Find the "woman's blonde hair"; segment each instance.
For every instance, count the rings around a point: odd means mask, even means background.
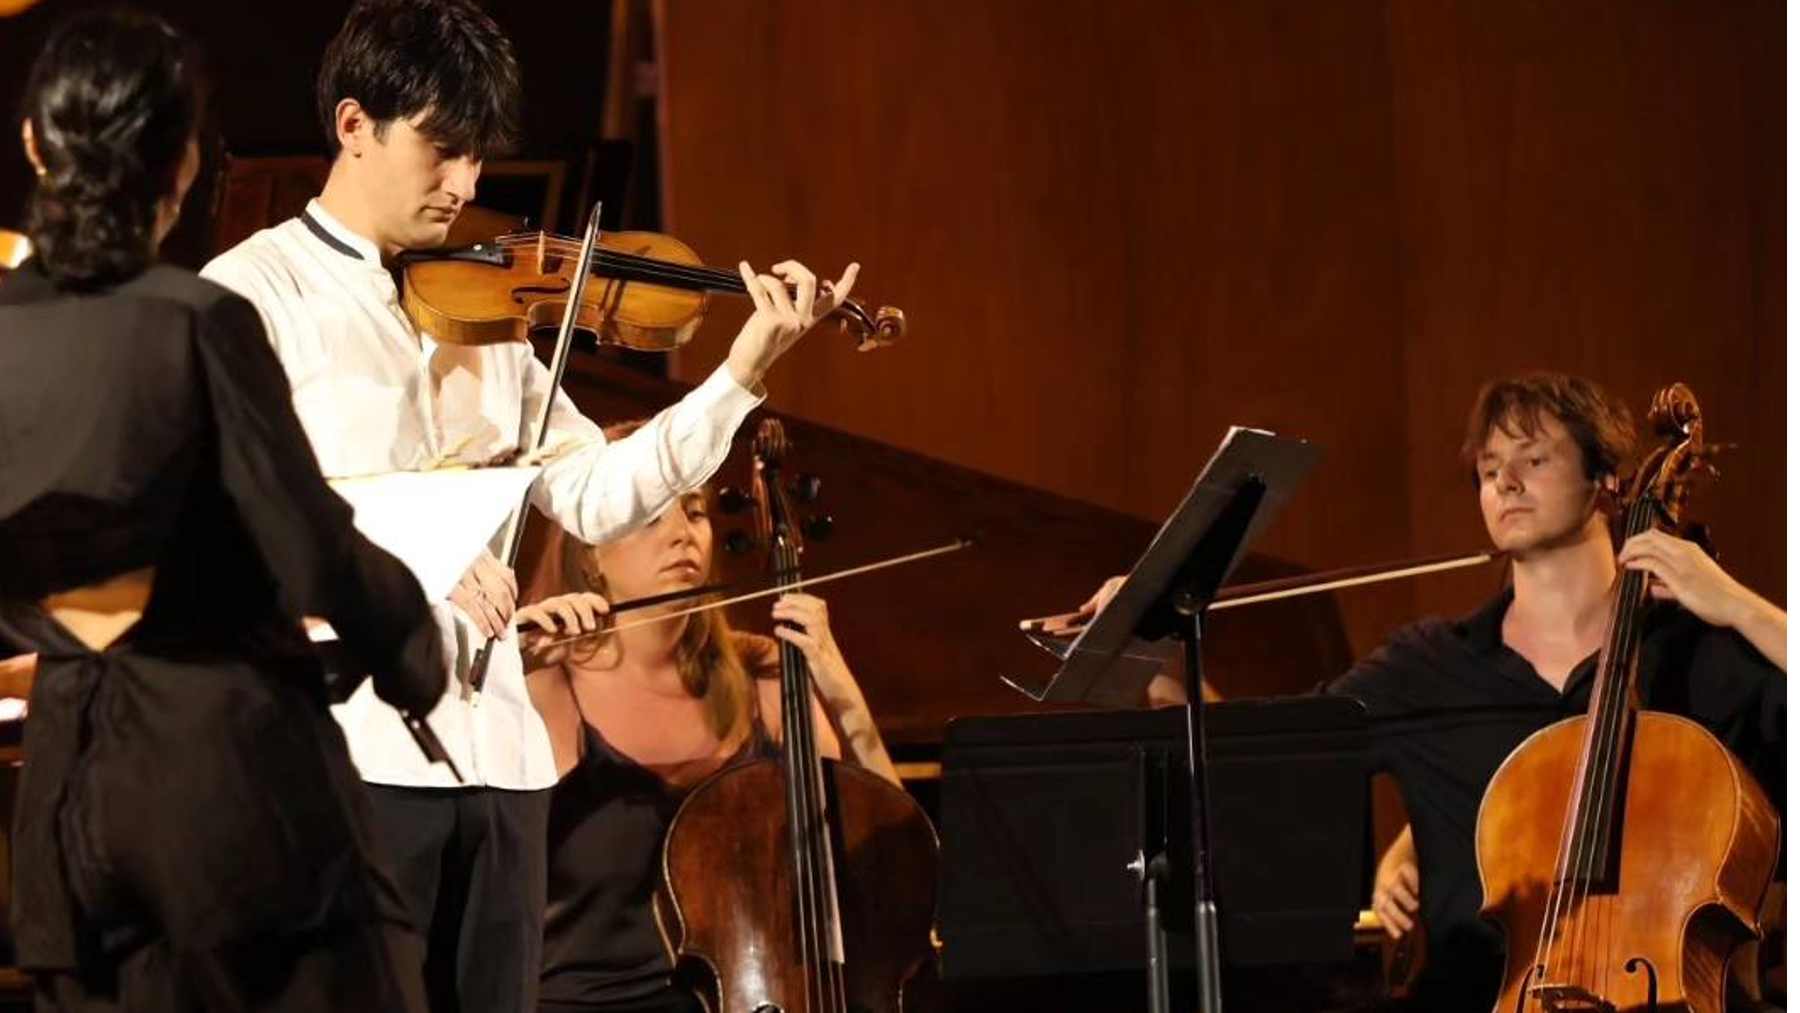
[[[703,701],[703,712],[709,729],[720,741],[735,742],[747,729],[751,688],[748,674],[734,642],[734,633],[721,609],[712,609],[675,620],[684,626],[676,648],[676,662],[684,690]],[[565,534],[560,540],[561,563],[566,582],[564,591],[590,591],[612,600],[607,581],[595,564],[593,547]],[[602,637],[594,650],[617,650],[616,638]]]
[[[712,609],[675,620],[685,624],[676,648],[676,660],[683,688],[701,701],[708,728],[721,742],[736,743],[748,731],[752,685],[734,633],[721,609]],[[547,539],[538,552],[527,585],[532,601],[570,592],[593,592],[612,600],[608,583],[596,564],[594,548],[552,524]],[[603,651],[618,652],[617,638],[606,636],[587,643],[577,656],[585,660],[597,657]],[[608,441],[624,439],[643,425],[641,420],[608,426],[605,431]],[[681,510],[685,496],[669,508]],[[687,495],[709,496],[704,490]]]

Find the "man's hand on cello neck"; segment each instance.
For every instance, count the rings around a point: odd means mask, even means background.
[[[1710,625],[1734,629],[1775,665],[1786,671],[1786,613],[1734,579],[1696,543],[1656,530],[1649,530],[1631,538],[1623,546],[1617,561],[1626,568],[1651,574],[1650,593],[1653,598],[1674,601]]]

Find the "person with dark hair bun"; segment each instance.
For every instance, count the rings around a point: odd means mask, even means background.
[[[148,268],[161,241],[174,224],[181,200],[199,170],[198,134],[204,98],[196,53],[167,26],[149,19],[120,18],[119,24],[140,20],[135,29],[108,32],[65,30],[54,35],[30,74],[21,119],[22,141],[38,178],[27,209],[27,230],[42,270],[61,288],[82,291],[128,280]],[[113,76],[104,72],[119,65],[141,68],[137,75]]]
[[[291,390],[251,304],[225,289],[155,259],[198,169],[204,90],[195,49],[163,20],[126,10],[77,15],[53,31],[34,62],[20,115],[24,153],[37,174],[28,220],[36,255],[0,282],[0,656],[37,656],[14,824],[12,917],[18,964],[34,976],[38,1010],[423,1010],[420,943],[376,850],[365,797],[327,703],[326,677],[302,629],[303,616],[328,618],[389,704],[423,714],[442,693],[444,661],[427,605],[410,571],[355,532],[349,507],[326,486],[291,404]]]
[[[440,344],[405,315],[390,267],[400,252],[441,246],[459,212],[473,199],[484,159],[510,150],[518,140],[520,74],[510,42],[474,0],[357,0],[324,53],[315,96],[333,162],[322,193],[297,217],[259,232],[211,261],[201,272],[253,302],[293,384],[296,408],[326,475],[347,476],[418,469],[448,458],[487,460],[518,449],[543,405],[550,404],[547,442],[568,450],[546,466],[530,492],[533,505],[583,542],[596,543],[644,526],[705,482],[727,456],[732,434],[763,395],[761,380],[781,354],[851,294],[855,264],[829,285],[791,260],[759,273],[738,265],[755,305],[720,367],[694,390],[629,437],[612,442],[557,388],[527,342],[467,348]],[[423,762],[386,704],[364,689],[335,710],[371,796],[381,842],[428,938],[427,977],[434,1007],[499,1013],[534,1009],[545,900],[545,832],[556,763],[545,726],[531,703],[511,618],[518,587],[513,574],[489,553],[478,559],[447,598],[434,604],[454,681],[429,720],[467,782]],[[469,676],[473,657],[492,641],[480,691]]]

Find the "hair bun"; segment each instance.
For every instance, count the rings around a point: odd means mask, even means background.
[[[22,112],[32,125],[35,145],[45,167],[27,208],[27,232],[45,272],[62,288],[93,289],[140,274],[155,257],[157,204],[172,189],[200,115],[202,90],[191,45],[162,20],[141,13],[115,10],[80,14],[63,23],[48,38],[31,70]]]

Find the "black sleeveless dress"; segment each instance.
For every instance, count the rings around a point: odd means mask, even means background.
[[[552,788],[548,836],[548,888],[539,1013],[688,1013],[703,1010],[694,994],[673,979],[674,968],[654,916],[653,899],[660,872],[660,856],[667,828],[689,789],[674,787],[615,748],[580,714],[580,742],[578,763]],[[777,753],[752,693],[751,737],[720,768]]]

